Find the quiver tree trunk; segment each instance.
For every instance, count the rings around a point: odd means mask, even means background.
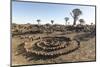
[[[77,17],[74,17],[73,25],[76,25]]]

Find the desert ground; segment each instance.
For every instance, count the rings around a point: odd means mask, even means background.
[[[96,45],[96,34],[95,25],[79,25],[75,26],[69,25],[68,26],[64,25],[55,25],[47,24],[43,25],[27,24],[12,24],[11,32],[12,34],[12,46],[11,50],[12,48],[12,54],[11,52],[12,58],[12,66],[20,65],[41,64],[64,63],[71,62],[88,61],[95,61],[96,59],[96,55],[95,51]],[[73,46],[68,47],[70,46],[68,46],[64,48],[69,49],[69,52],[64,54],[62,54],[62,53],[68,51],[63,48],[59,48],[56,50],[54,50],[54,54],[52,52],[46,51],[46,48],[40,47],[41,49],[41,50],[37,48],[34,48],[37,50],[37,54],[35,53],[31,54],[26,52],[28,51],[24,49],[25,47],[25,45],[22,49],[20,44],[24,43],[28,43],[28,45],[26,45],[26,48],[30,47],[33,48],[35,44],[33,44],[35,40],[37,40],[42,38],[44,37],[65,37],[71,39],[73,42],[73,40],[77,40],[79,43],[78,47],[76,48],[78,49],[72,50],[70,49],[74,49],[74,45],[73,45],[74,43],[70,44]],[[61,53],[60,55],[59,52],[56,58],[54,55],[56,55],[57,54],[56,51],[62,52]],[[39,50],[41,51],[39,55],[38,53],[38,49]],[[55,57],[49,57],[48,56],[53,56]],[[31,42],[31,46],[29,45]],[[40,45],[41,46],[41,43],[39,43]],[[49,44],[50,48],[52,45],[50,46]],[[53,51],[53,48],[52,49]],[[41,53],[42,52],[44,53]]]

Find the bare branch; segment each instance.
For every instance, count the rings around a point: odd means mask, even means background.
[[[74,17],[70,11],[70,15],[74,18]]]

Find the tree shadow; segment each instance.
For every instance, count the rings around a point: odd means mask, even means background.
[[[28,57],[28,61],[32,61],[35,60],[33,61],[44,60],[48,60],[57,58],[59,56],[48,56],[38,55],[40,56],[36,55],[38,56],[35,55],[33,56]]]
[[[94,32],[90,32],[81,34],[75,36],[74,39],[76,39],[80,41],[86,41],[90,40],[90,39],[95,37],[96,35],[96,33]]]

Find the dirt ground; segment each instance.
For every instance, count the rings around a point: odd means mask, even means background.
[[[96,45],[95,41],[95,37],[87,37],[83,35],[86,33],[66,33],[68,32],[65,33],[58,32],[50,34],[47,36],[63,36],[69,37],[73,39],[75,38],[79,40],[80,42],[80,48],[75,51],[71,52],[71,53],[59,56],[55,58],[51,59],[42,60],[42,59],[37,60],[33,59],[35,60],[30,60],[30,61],[26,59],[26,58],[21,55],[15,55],[16,53],[16,47],[20,44],[21,44],[23,40],[16,36],[12,37],[12,66],[15,65],[22,65],[37,64],[41,64],[56,63],[71,62],[86,61],[95,61],[96,60],[95,55],[96,57],[95,53],[95,49]],[[34,35],[35,37],[42,36],[46,36],[48,35],[44,34],[26,34],[22,36],[29,35]]]

